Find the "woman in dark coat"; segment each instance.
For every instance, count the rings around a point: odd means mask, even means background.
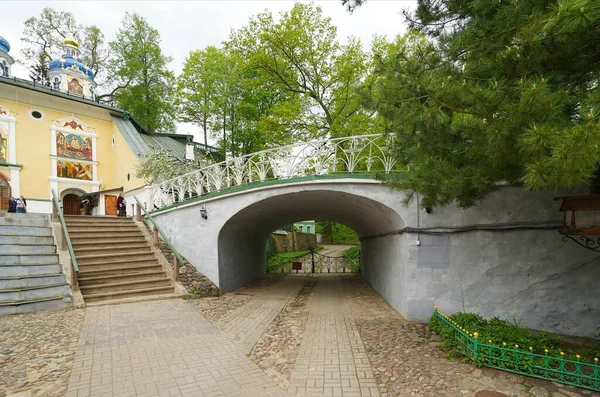
[[[124,198],[122,193],[120,193],[117,200],[117,204],[118,212],[117,216],[121,217],[125,217],[126,215],[126,201]]]

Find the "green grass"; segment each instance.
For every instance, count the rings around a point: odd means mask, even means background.
[[[359,272],[360,268],[360,248],[358,247],[353,247],[343,252],[343,255],[346,259],[348,264],[354,273],[355,272]]]
[[[588,346],[571,345],[551,336],[545,332],[535,332],[511,322],[495,317],[489,320],[473,313],[457,313],[449,317],[470,333],[478,332],[480,343],[502,347],[514,348],[517,344],[522,350],[532,348],[533,353],[544,355],[546,349],[548,356],[561,357],[561,352],[565,353],[564,358],[575,360],[578,353],[582,362],[593,362],[594,357],[600,357],[600,342],[591,341]],[[429,322],[429,330],[440,334],[448,351],[448,358],[463,358],[468,359],[454,335],[454,330],[433,315]]]
[[[284,272],[289,272],[291,269],[291,265],[294,261],[310,254],[310,250],[305,250],[301,251],[295,251],[271,255],[268,259],[268,273],[277,273],[282,271],[282,267]],[[316,247],[315,252],[323,248],[321,247]]]

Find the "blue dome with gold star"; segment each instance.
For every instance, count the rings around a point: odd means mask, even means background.
[[[10,51],[10,45],[9,43],[4,37],[0,36],[0,51],[7,53]]]
[[[77,59],[70,55],[64,54],[60,59],[56,59],[50,62],[49,66],[49,70],[62,70],[72,68],[75,64],[78,69],[88,77],[93,80],[94,78],[94,72],[87,67],[81,60]]]

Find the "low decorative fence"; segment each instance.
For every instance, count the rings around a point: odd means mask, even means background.
[[[311,249],[310,252],[305,255],[290,259],[288,263],[281,266],[277,269],[268,270],[273,273],[341,273],[360,272],[360,254],[355,258],[347,256],[338,256],[334,257],[321,254]]]
[[[564,358],[564,352],[560,353],[561,357],[550,356],[547,349],[544,354],[534,353],[533,348],[517,345],[511,346],[505,343],[500,346],[480,340],[478,332],[472,332],[463,328],[448,316],[439,312],[435,306],[434,315],[438,323],[453,330],[453,335],[465,355],[469,357],[478,365],[538,378],[600,392],[600,366],[597,357],[591,362],[584,361],[578,354],[575,361]]]

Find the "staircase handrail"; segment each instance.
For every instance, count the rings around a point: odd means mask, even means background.
[[[183,264],[184,262],[183,258],[171,243],[166,236],[162,230],[151,216],[144,206],[142,204],[140,200],[134,195],[135,202],[136,201],[138,206],[143,212],[146,217],[152,224],[156,231],[158,232],[162,239],[168,246],[178,260],[180,264]]]
[[[71,259],[73,269],[76,274],[79,274],[79,269],[68,230],[64,218],[63,214],[58,201],[57,195],[54,189],[51,189],[53,199],[53,203],[56,209],[56,212],[59,218],[60,222],[65,238],[68,249]]]

